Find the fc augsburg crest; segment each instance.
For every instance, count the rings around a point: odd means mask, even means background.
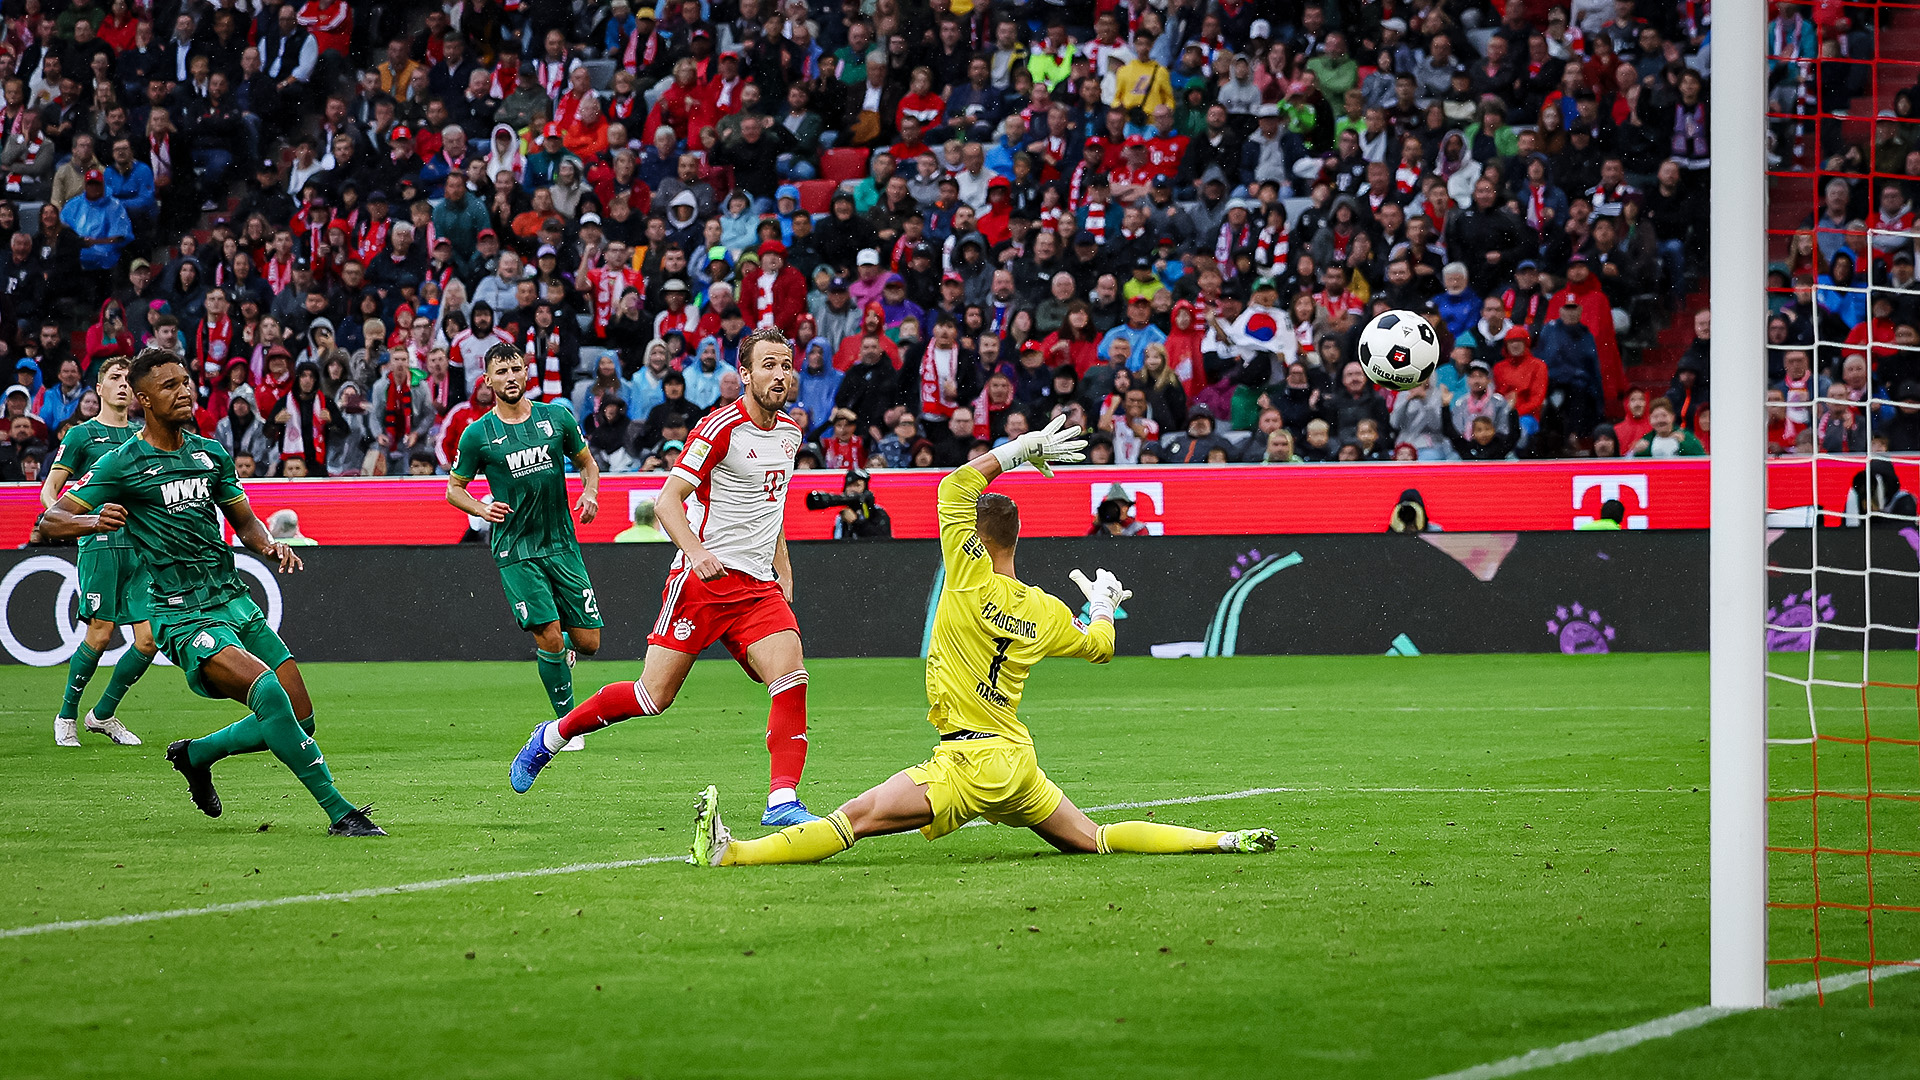
[[[552,426],[550,422],[546,420],[538,420],[537,425],[545,437],[551,438],[554,434]]]

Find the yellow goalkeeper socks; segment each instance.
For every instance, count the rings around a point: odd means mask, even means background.
[[[1139,821],[1126,821],[1097,827],[1097,844],[1099,853],[1131,852],[1138,853],[1209,853],[1222,851],[1221,842],[1224,833],[1203,831],[1179,826]]]
[[[836,811],[828,817],[788,827],[768,836],[750,840],[731,840],[721,865],[756,865],[810,863],[822,861],[850,847],[856,839],[845,813]]]

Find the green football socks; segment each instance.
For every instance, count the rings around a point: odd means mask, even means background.
[[[268,747],[260,722],[254,714],[249,715],[220,730],[193,740],[189,745],[189,762],[198,767],[207,767],[229,756],[265,752]],[[311,715],[298,721],[300,727],[309,736],[315,731],[315,721]]]
[[[104,719],[116,716],[117,708],[134,683],[146,672],[153,662],[154,656],[129,645],[114,666],[109,682],[94,709],[96,717]]]
[[[316,741],[297,722],[290,699],[274,673],[270,671],[261,675],[249,693],[248,702],[260,724],[268,749],[299,778],[332,821],[337,821],[355,808],[337,790]]]
[[[552,651],[536,648],[537,668],[557,718],[566,716],[573,709],[572,674],[566,650]]]
[[[290,699],[273,672],[263,673],[250,690],[247,703],[254,713],[221,730],[190,742],[188,749],[189,761],[196,766],[207,766],[227,756],[268,750],[293,772],[328,815],[331,822],[336,822],[355,808],[337,790],[313,735],[314,719],[295,720]]]
[[[69,659],[69,677],[59,713],[61,719],[76,719],[81,698],[88,683],[96,671],[101,653],[82,641]]]

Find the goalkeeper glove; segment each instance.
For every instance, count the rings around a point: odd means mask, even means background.
[[[1087,444],[1078,426],[1068,426],[1063,413],[1039,431],[1030,432],[1010,440],[991,451],[1005,473],[1023,464],[1032,464],[1045,476],[1052,478],[1051,463],[1079,462],[1085,459],[1084,450]]]
[[[1102,618],[1111,619],[1119,605],[1132,597],[1132,593],[1124,588],[1115,575],[1104,569],[1098,569],[1091,580],[1080,570],[1076,569],[1070,572],[1070,578],[1079,587],[1086,597],[1089,605],[1089,619],[1096,621]]]

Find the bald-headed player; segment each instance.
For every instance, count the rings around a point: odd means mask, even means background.
[[[153,639],[198,696],[243,701],[253,714],[207,737],[173,742],[165,753],[170,764],[186,778],[195,806],[214,818],[223,811],[211,779],[210,765],[229,755],[268,750],[292,771],[329,816],[331,835],[385,836],[368,817],[369,807],[354,808],[338,791],[313,735],[313,709],[295,660],[254,601],[220,529],[223,516],[243,545],[289,574],[303,567],[291,548],[272,539],[253,512],[225,448],[191,430],[197,393],[184,365],[174,353],[151,347],[135,357],[127,378],[145,413],[144,430],[106,455],[44,515],[43,528],[54,538],[76,538],[124,530],[133,550],[150,573],[150,617]]]
[[[1018,508],[1009,497],[983,491],[1001,472],[1029,462],[1051,478],[1051,463],[1082,461],[1084,442],[1061,415],[1043,430],[1020,436],[962,466],[942,481],[937,500],[946,578],[934,619],[926,671],[928,718],[941,738],[930,759],[896,774],[826,817],[753,840],[735,840],[721,822],[716,788],[708,787],[697,802],[692,863],[711,866],[818,862],[864,838],[916,829],[935,840],[978,818],[1032,830],[1061,851],[1076,853],[1268,852],[1276,846],[1275,833],[1263,828],[1218,833],[1137,820],[1097,826],[1039,768],[1031,736],[1016,714],[1031,666],[1048,657],[1075,657],[1102,664],[1112,658],[1115,639],[1113,612],[1131,594],[1105,569],[1089,579],[1077,571],[1071,576],[1088,599],[1091,624],[1082,628],[1062,601],[1017,579],[1013,560],[1019,534]]]

